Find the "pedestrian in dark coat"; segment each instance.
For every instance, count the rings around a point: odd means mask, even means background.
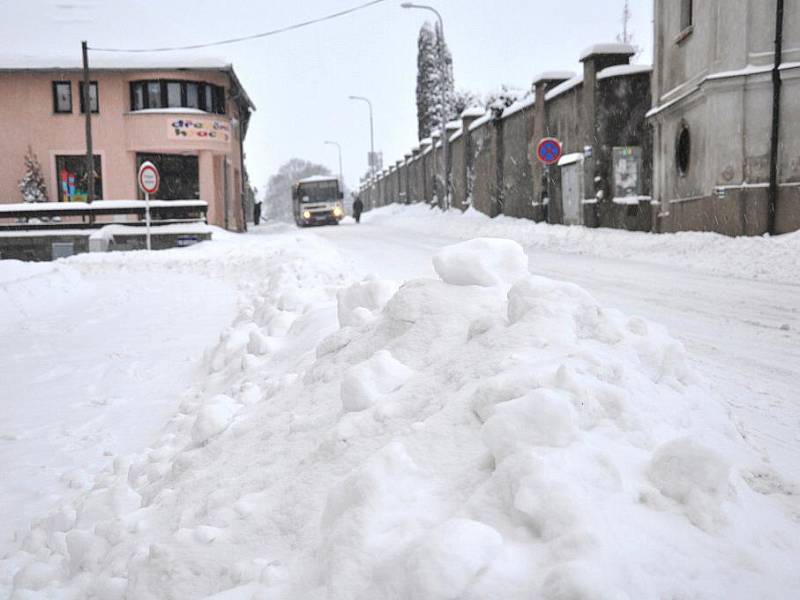
[[[253,212],[253,219],[254,225],[259,225],[261,217],[261,213],[262,203],[261,199],[257,199],[254,201]]]
[[[361,214],[363,211],[363,203],[360,198],[357,195],[353,203],[353,216],[356,222],[359,223]]]

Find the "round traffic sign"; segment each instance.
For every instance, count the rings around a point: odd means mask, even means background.
[[[150,161],[146,161],[139,167],[138,178],[139,185],[142,191],[148,194],[154,194],[159,189],[160,181],[160,176],[158,170],[154,164]]]
[[[558,162],[562,155],[562,145],[558,139],[549,137],[550,138],[543,138],[539,143],[537,149],[537,158],[543,163],[547,165],[551,165]]]

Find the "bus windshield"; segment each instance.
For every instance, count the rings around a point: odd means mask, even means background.
[[[338,200],[338,182],[334,180],[330,181],[308,182],[298,184],[298,197],[301,202],[328,202]]]

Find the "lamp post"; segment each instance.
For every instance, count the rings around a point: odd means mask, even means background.
[[[364,101],[369,105],[370,127],[370,158],[369,162],[370,174],[374,178],[376,169],[375,164],[374,137],[372,104],[368,98],[360,96],[355,96],[351,95],[348,99]]]
[[[450,205],[450,190],[448,165],[449,143],[447,131],[447,92],[445,84],[447,77],[447,67],[445,62],[444,45],[444,36],[443,21],[439,12],[431,6],[416,4],[409,2],[404,2],[400,6],[405,9],[417,9],[426,10],[434,13],[438,20],[441,40],[437,40],[437,49],[440,71],[441,83],[440,87],[441,91],[441,105],[440,110],[442,146],[442,167],[443,197],[440,201],[440,207],[444,210],[448,209]]]
[[[325,141],[324,144],[328,145],[332,145],[336,146],[338,150],[339,168],[339,181],[340,189],[343,193],[344,187],[343,183],[342,160],[342,153],[341,146],[338,142],[332,141]]]

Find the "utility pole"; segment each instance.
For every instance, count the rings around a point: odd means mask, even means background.
[[[625,0],[623,12],[623,26],[622,43],[626,44],[630,44],[631,40],[628,30],[629,23],[631,19],[632,14],[630,9],[629,0]]]
[[[779,189],[778,184],[778,168],[780,133],[780,115],[781,89],[782,83],[780,69],[782,61],[784,13],[784,0],[777,0],[776,13],[776,31],[774,53],[774,63],[772,73],[773,95],[770,158],[770,166],[768,196],[767,230],[770,235],[775,235],[776,207]]]
[[[90,82],[88,58],[88,49],[86,41],[82,41],[83,82],[82,99],[85,115],[86,158],[85,168],[87,175],[87,200],[90,204],[94,199],[95,184],[93,152],[90,95]]]

